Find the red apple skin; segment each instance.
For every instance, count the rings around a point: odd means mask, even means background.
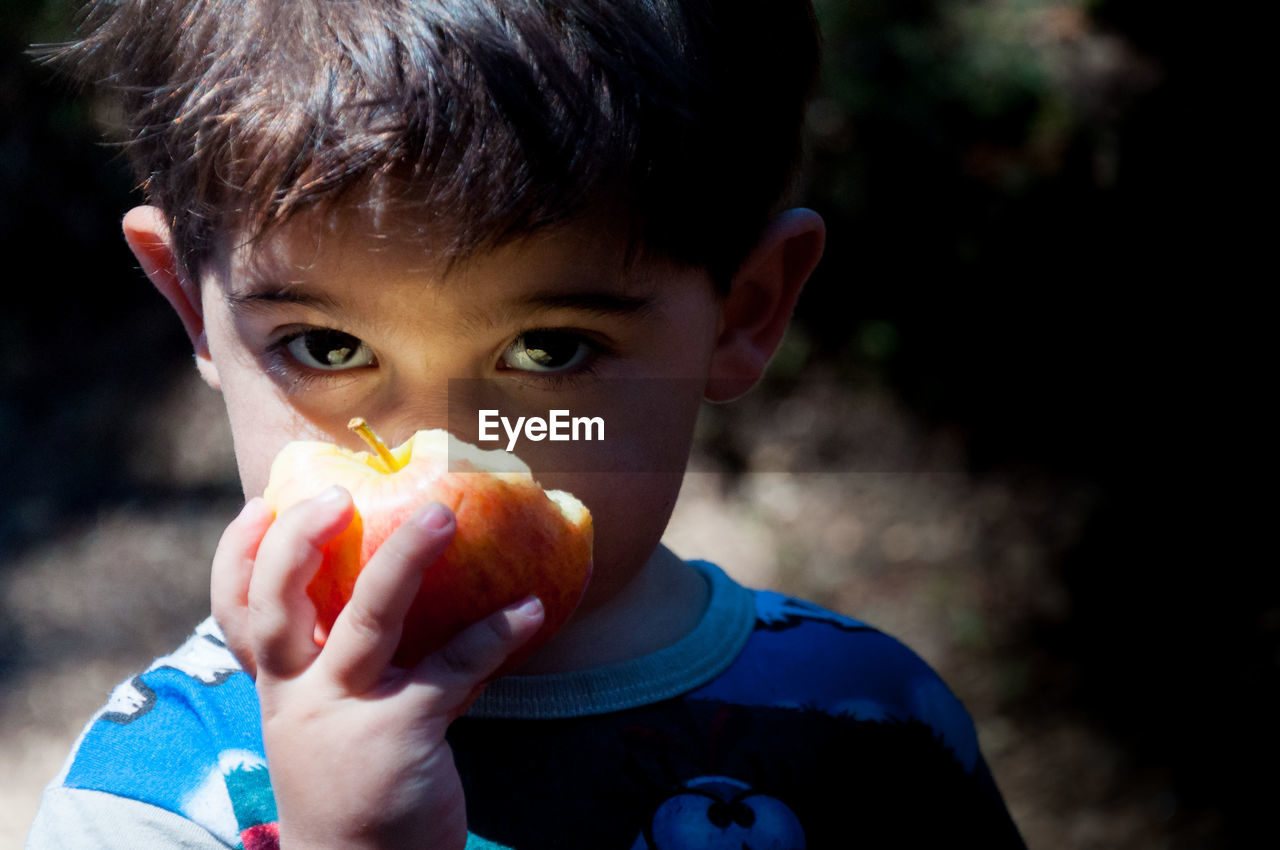
[[[349,526],[325,547],[322,564],[306,590],[316,606],[321,631],[326,635],[352,592],[357,575],[386,537],[425,503],[436,500],[454,511],[457,529],[453,541],[437,561],[424,570],[421,585],[408,613],[393,663],[407,668],[441,647],[464,628],[531,595],[537,595],[546,610],[543,627],[495,676],[514,670],[567,622],[581,599],[591,572],[592,524],[587,508],[567,493],[553,492],[554,499],[538,486],[523,464],[506,452],[485,452],[437,430],[420,432],[392,452],[401,468],[391,471],[374,455],[318,442],[291,442],[275,459],[264,498],[276,514],[337,484],[350,490],[356,511]],[[500,471],[450,472],[448,458],[468,458],[477,469],[496,467]]]

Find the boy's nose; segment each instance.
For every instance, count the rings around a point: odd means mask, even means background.
[[[417,431],[438,428],[448,428],[449,422],[447,395],[442,386],[439,390],[420,389],[412,394],[386,404],[371,405],[365,410],[351,409],[351,415],[362,417],[389,447],[395,447],[409,440]]]

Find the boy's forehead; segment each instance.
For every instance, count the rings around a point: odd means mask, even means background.
[[[359,210],[301,216],[252,238],[237,239],[217,264],[222,285],[233,295],[263,290],[279,291],[341,283],[345,279],[393,278],[398,281],[412,280],[424,285],[474,284],[498,280],[529,289],[641,292],[655,288],[675,263],[636,249],[625,228],[604,217],[566,222],[463,255],[451,250],[448,238],[433,235],[429,228],[412,221],[386,222]]]

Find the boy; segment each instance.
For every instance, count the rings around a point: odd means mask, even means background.
[[[742,589],[711,564],[683,562],[661,545],[702,399],[731,400],[759,380],[823,247],[823,223],[812,211],[776,209],[793,164],[817,51],[811,12],[802,0],[577,0],[382,0],[165,3],[119,0],[95,8],[88,37],[61,53],[81,74],[119,89],[148,203],[124,217],[125,237],[147,275],[185,324],[201,375],[224,395],[247,501],[212,557],[212,616],[185,646],[117,690],[47,791],[29,847],[796,848],[1021,844],[979,753],[970,718],[934,673],[906,648],[866,626],[790,598]],[[321,649],[305,589],[322,545],[350,521],[351,497],[339,488],[273,517],[260,498],[273,455],[292,438],[353,443],[344,426],[357,413],[377,425],[389,443],[450,420],[450,379],[482,383],[489,409],[586,411],[630,436],[606,444],[527,442],[518,449],[544,485],[573,491],[593,512],[594,574],[574,620],[512,676],[485,681],[541,624],[541,603],[531,598],[475,624],[411,671],[390,664],[409,596],[453,535],[454,517],[429,504],[379,549]]]

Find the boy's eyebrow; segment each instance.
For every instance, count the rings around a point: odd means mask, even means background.
[[[654,301],[651,297],[594,291],[584,292],[550,292],[532,293],[518,300],[515,306],[533,310],[571,309],[606,316],[643,314],[652,310]]]
[[[337,301],[324,292],[310,291],[303,287],[287,285],[261,284],[240,292],[229,292],[224,296],[231,309],[251,308],[274,304],[284,304],[299,305],[332,310],[339,306]]]
[[[655,301],[651,296],[623,294],[609,291],[589,290],[578,292],[555,290],[528,293],[509,304],[505,311],[515,318],[520,314],[563,310],[573,310],[601,316],[625,316],[640,317],[653,313]],[[297,305],[333,312],[341,311],[341,302],[323,290],[313,290],[304,285],[256,282],[240,292],[227,292],[224,299],[232,310],[268,309],[275,305]]]

